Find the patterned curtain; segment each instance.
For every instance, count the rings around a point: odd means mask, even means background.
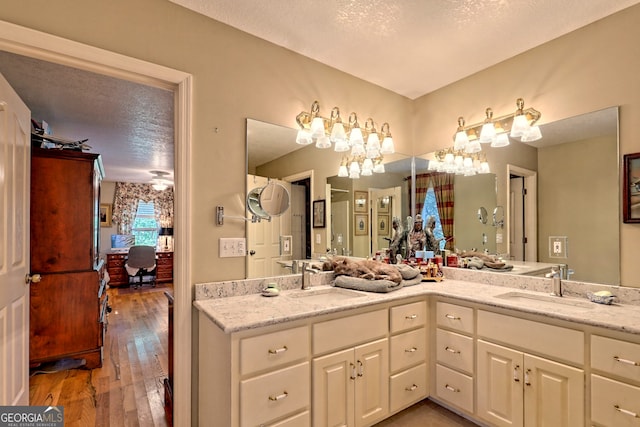
[[[153,202],[154,206],[156,221],[163,226],[172,226],[174,198],[173,187],[170,187],[162,191],[157,191],[149,184],[117,182],[115,186],[114,204],[112,218],[118,225],[118,230],[120,234],[130,234],[137,210],[139,200],[146,202]]]
[[[454,223],[453,212],[454,214],[454,174],[444,173],[435,173],[431,175],[432,184],[434,191],[443,232],[445,237],[453,237]],[[445,248],[452,250],[454,247],[454,239],[446,242]]]
[[[422,210],[429,186],[430,182],[430,178],[432,174],[417,174],[415,178],[416,193],[415,206],[415,210],[416,214],[421,214]]]

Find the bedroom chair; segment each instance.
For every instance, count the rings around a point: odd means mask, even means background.
[[[142,286],[144,276],[150,276],[152,287],[156,287],[156,255],[155,248],[151,246],[137,245],[129,248],[128,258],[125,264],[125,268],[129,276],[129,284],[133,283],[133,289]],[[136,277],[139,277],[139,282],[134,281]]]

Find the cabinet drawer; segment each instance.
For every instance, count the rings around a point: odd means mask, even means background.
[[[390,379],[390,410],[393,412],[404,408],[422,399],[427,396],[427,369],[425,363],[392,376]]]
[[[596,375],[591,375],[591,421],[600,425],[610,427],[631,426],[640,427],[640,388],[636,387]]]
[[[244,375],[263,370],[276,368],[282,365],[293,362],[307,357],[309,353],[309,331],[307,327],[299,327],[243,339],[240,342],[240,360],[241,374]]]
[[[436,308],[437,324],[439,326],[465,333],[472,334],[474,330],[474,325],[473,310],[472,308],[441,302],[437,302]]]
[[[581,365],[584,365],[584,332],[504,315],[478,310],[478,336],[499,341],[503,343],[508,343],[510,347],[517,347]]]
[[[265,427],[311,427],[310,411],[306,411],[301,413],[277,422],[272,424],[265,425]]]
[[[388,328],[388,310],[385,309],[341,318],[319,323],[313,325],[313,350],[314,354],[318,354],[341,348],[351,347],[359,343],[370,341],[386,335]]]
[[[637,344],[594,335],[591,338],[591,367],[598,370],[625,378],[640,382],[640,344]]]
[[[390,338],[390,351],[391,373],[425,361],[426,353],[426,332],[424,327],[416,330],[397,335]]]
[[[307,362],[240,382],[240,425],[244,427],[260,425],[288,414],[308,407],[310,402],[310,370],[308,361]]]
[[[473,412],[473,378],[438,364],[436,366],[436,395],[440,398],[461,408],[471,413]]]
[[[436,353],[437,361],[444,364],[472,375],[473,373],[474,354],[473,345],[473,339],[469,337],[441,329],[437,329],[436,336]]]
[[[394,307],[390,308],[390,325],[391,333],[394,333],[425,325],[426,321],[426,301],[421,301]]]

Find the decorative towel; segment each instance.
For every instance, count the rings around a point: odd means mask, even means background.
[[[406,264],[391,264],[397,268],[401,275],[403,280],[415,279],[416,278],[421,274],[419,269],[414,268]]]
[[[404,279],[401,283],[402,287],[417,285],[422,283],[423,278],[421,274],[420,274],[416,277],[411,279],[405,280]]]
[[[400,289],[403,285],[403,281],[399,284],[388,280],[372,280],[346,276],[339,276],[335,278],[334,286],[345,288],[370,292],[385,293]]]

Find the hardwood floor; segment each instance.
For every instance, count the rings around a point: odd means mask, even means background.
[[[105,339],[103,367],[98,369],[72,369],[54,373],[33,375],[30,380],[30,405],[64,405],[66,427],[109,426],[167,426],[164,411],[164,394],[163,381],[168,375],[168,347],[167,299],[163,292],[169,289],[158,284],[158,288],[145,288],[134,290],[113,288],[108,290],[112,311],[108,316],[109,324]]]
[[[168,349],[167,299],[164,294],[168,287],[134,289],[109,289],[110,304],[113,310],[109,315],[109,325],[105,340],[103,367],[98,369],[71,369],[53,373],[33,375],[30,380],[30,405],[64,405],[66,427],[117,426],[167,427],[164,411],[164,392],[163,383],[168,371]],[[428,400],[419,403],[376,425],[376,427],[468,427],[476,425]]]

